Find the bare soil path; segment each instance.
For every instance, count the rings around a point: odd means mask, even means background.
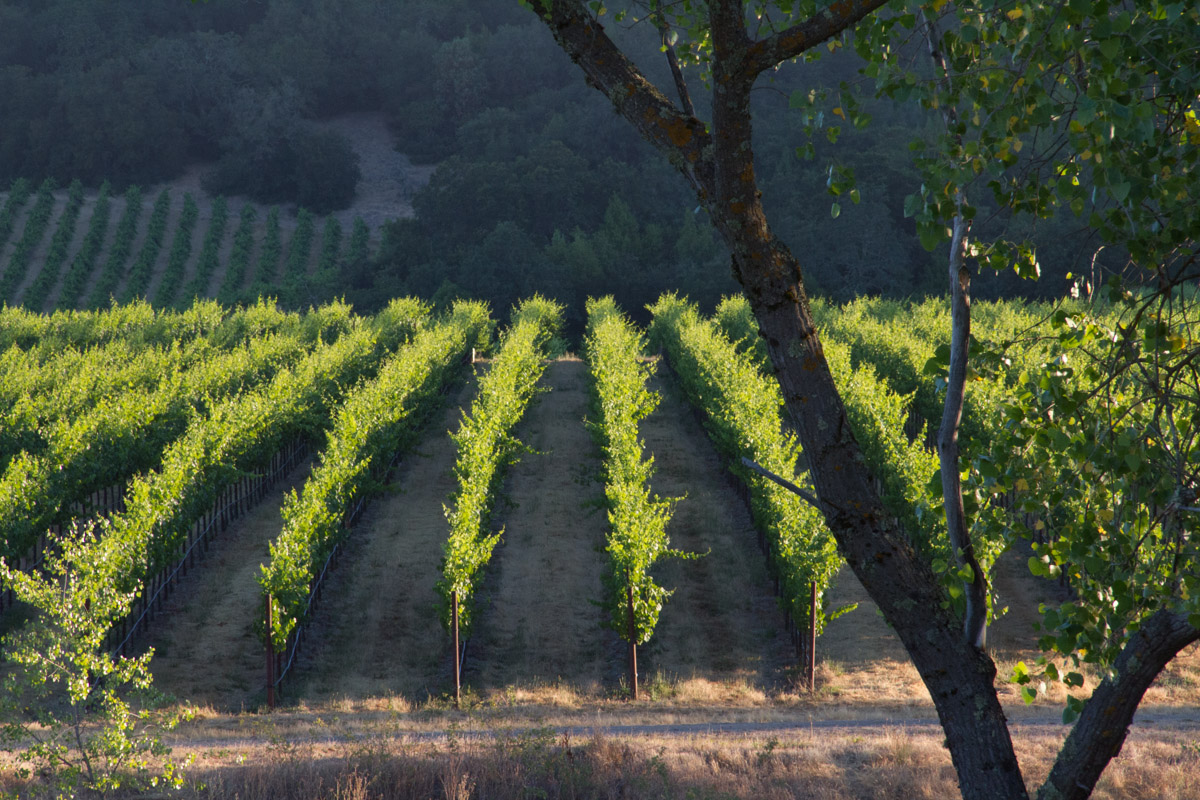
[[[301,487],[311,472],[311,459],[301,464],[272,489],[270,495],[213,541],[206,558],[182,581],[167,603],[161,626],[155,626],[145,644],[156,649],[151,664],[155,685],[184,701],[223,710],[237,710],[260,703],[264,692],[265,663],[262,645],[253,628],[262,612],[259,581],[260,566],[269,559],[269,544],[281,530],[281,506],[287,492]]]
[[[687,495],[676,507],[668,532],[672,549],[709,554],[696,560],[664,559],[656,570],[661,585],[676,591],[666,602],[653,638],[639,653],[639,667],[647,677],[660,670],[685,687],[688,681],[720,682],[768,693],[786,683],[786,671],[795,664],[795,655],[772,586],[749,512],[740,500],[707,436],[674,386],[660,375],[649,384],[663,397],[659,408],[639,426],[648,452],[653,454],[656,468],[651,488],[662,497]]]
[[[403,458],[394,475],[387,494],[374,500],[365,510],[323,592],[324,602],[310,629],[312,648],[303,656],[295,682],[284,690],[292,697],[304,697],[306,702],[401,695],[419,702],[446,689],[439,671],[451,650],[437,612],[435,593],[447,531],[442,505],[457,484],[453,472],[456,453],[447,431],[457,426],[461,407],[469,405],[477,384],[473,378],[452,394],[445,412],[429,428],[417,450]]]
[[[506,532],[491,561],[468,651],[464,682],[485,693],[509,694],[531,687],[568,682],[575,689],[592,695],[615,683],[621,667],[618,639],[603,628],[603,612],[594,602],[602,598],[603,545],[607,519],[602,506],[599,452],[583,422],[588,406],[588,374],[585,362],[568,357],[549,363],[541,381],[550,391],[535,398],[516,434],[533,451],[510,468],[504,490],[512,506],[498,505],[496,517]]]

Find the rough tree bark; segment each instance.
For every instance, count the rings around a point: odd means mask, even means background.
[[[807,458],[819,505],[845,559],[900,638],[933,698],[964,796],[972,800],[1028,797],[994,685],[996,666],[957,618],[949,612],[935,576],[883,506],[854,435],[822,350],[797,260],[768,227],[755,177],[749,94],[758,75],[842,32],[884,5],[887,0],[839,0],[810,19],[754,42],[748,35],[741,0],[709,0],[713,47],[713,119],[710,127],[671,103],[611,41],[581,0],[542,0],[534,4],[560,46],[635,129],[668,158],[690,183],[732,255],[733,268],[759,323],[786,405]],[[1120,745],[1144,689],[1177,651],[1200,635],[1183,620],[1164,611],[1170,622],[1153,617],[1126,650],[1111,688],[1102,685],[1084,711],[1050,778],[1054,786],[1091,785]],[[1042,796],[1084,797],[1048,785]]]
[[[759,42],[752,42],[746,32],[741,2],[712,2],[714,114],[710,134],[703,123],[677,109],[619,50],[579,0],[553,0],[544,18],[561,47],[583,70],[587,78],[644,137],[664,152],[692,185],[731,252],[734,269],[760,325],[791,417],[806,453],[822,511],[844,557],[900,636],[930,691],[946,734],[964,798],[1023,798],[1027,796],[1004,717],[993,686],[995,664],[961,635],[959,623],[943,606],[944,599],[932,573],[885,510],[868,473],[826,361],[808,303],[799,264],[787,247],[772,234],[765,217],[755,176],[749,92],[760,72],[835,35],[883,4],[884,0],[836,3],[829,11]]]
[[[1038,793],[1039,800],[1084,800],[1089,797],[1105,766],[1120,752],[1134,714],[1146,691],[1171,659],[1184,648],[1200,639],[1200,630],[1190,625],[1184,615],[1162,609],[1150,616],[1133,635],[1113,666],[1115,672],[1096,688],[1060,751],[1050,774]]]

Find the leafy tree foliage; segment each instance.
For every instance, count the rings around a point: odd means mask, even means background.
[[[20,777],[29,778],[35,771],[48,780],[56,797],[74,797],[80,791],[103,798],[117,792],[151,787],[178,788],[183,780],[160,738],[161,733],[174,727],[184,714],[156,711],[159,698],[151,688],[150,651],[136,658],[113,657],[102,645],[111,619],[129,612],[135,595],[107,587],[89,587],[90,591],[79,591],[81,580],[72,568],[84,558],[96,535],[88,530],[77,540],[66,541],[63,557],[54,561],[46,578],[22,572],[0,561],[0,578],[41,615],[40,622],[4,637],[6,668],[0,712],[5,720],[0,736],[7,749],[16,750]]]

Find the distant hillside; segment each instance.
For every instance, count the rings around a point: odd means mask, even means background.
[[[397,151],[381,114],[358,113],[321,124],[347,138],[365,169],[351,207],[319,218],[293,205],[269,206],[240,198],[220,198],[207,194],[200,184],[205,165],[195,165],[179,180],[115,193],[110,188],[54,187],[50,183],[17,185],[0,194],[0,212],[11,221],[7,238],[0,238],[0,301],[41,311],[104,306],[113,299],[146,298],[163,305],[188,305],[194,296],[221,298],[227,302],[248,300],[264,292],[301,306],[337,292],[346,268],[367,261],[379,246],[382,226],[391,219],[413,217],[412,195],[429,180],[433,167],[415,167]]]

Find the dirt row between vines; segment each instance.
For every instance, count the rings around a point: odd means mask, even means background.
[[[599,452],[582,421],[588,412],[586,364],[570,358],[549,364],[541,393],[517,432],[530,451],[508,472],[495,518],[505,531],[479,595],[476,624],[467,649],[464,675],[472,724],[592,724],[593,714],[617,714],[605,723],[794,722],[796,717],[850,718],[883,714],[918,720],[933,713],[928,695],[896,639],[852,575],[843,570],[831,592],[834,606],[857,601],[859,608],[830,624],[818,644],[818,693],[810,696],[798,689],[795,659],[748,516],[703,430],[667,377],[653,379],[664,400],[641,430],[657,467],[652,489],[661,496],[682,497],[669,528],[673,548],[707,555],[695,560],[665,560],[656,575],[671,590],[653,640],[639,650],[640,671],[653,703],[636,709],[621,704],[626,648],[604,625],[601,581],[606,523]],[[302,736],[306,725],[330,711],[349,712],[364,723],[401,712],[405,729],[439,729],[447,720],[452,661],[435,591],[446,533],[443,505],[455,488],[453,443],[447,432],[456,428],[475,391],[473,379],[457,391],[356,527],[328,583],[303,656],[283,692],[289,714],[277,721]],[[279,496],[225,534],[189,586],[178,594],[156,639],[155,671],[160,688],[209,709],[210,735],[235,723],[217,713],[258,707],[262,701],[262,653],[252,629],[259,613],[257,569],[279,527]],[[1034,660],[1036,603],[1054,597],[1054,587],[1029,577],[1020,555],[1000,563],[993,579],[1012,610],[991,630],[1000,693],[1013,714],[1023,713],[1016,687],[1003,682],[1017,660]],[[1177,659],[1147,697],[1148,706],[1167,707],[1196,699],[1200,656],[1194,647]],[[1057,713],[1063,699],[1054,687],[1031,711]],[[290,479],[302,484],[304,469]]]
[[[599,452],[583,422],[588,410],[587,369],[579,359],[560,359],[548,365],[541,392],[516,432],[530,450],[508,473],[495,519],[506,530],[479,596],[476,624],[468,645],[465,680],[473,692],[492,703],[616,697],[625,674],[625,649],[616,635],[604,627],[601,580],[606,526]],[[324,589],[324,600],[311,629],[311,644],[284,693],[309,705],[351,699],[396,702],[411,708],[446,694],[450,679],[450,643],[439,619],[436,586],[446,531],[443,506],[454,487],[454,446],[448,434],[475,392],[473,381],[464,386],[397,471],[388,492],[368,507]],[[728,483],[706,437],[674,392],[656,379],[665,399],[662,408],[642,425],[647,447],[657,459],[653,490],[664,496],[682,496],[670,529],[673,547],[707,555],[695,560],[666,560],[658,571],[660,582],[672,590],[654,638],[640,653],[643,678],[721,702],[731,693],[763,698],[786,687],[791,651],[747,514]],[[238,709],[261,700],[262,657],[251,628],[257,619],[257,568],[279,526],[279,502],[266,504],[223,536],[194,580],[175,596],[165,627],[154,637],[158,685],[185,700],[220,709]]]
[[[257,706],[261,702],[265,680],[265,655],[254,625],[262,619],[263,607],[259,582],[260,566],[269,560],[269,543],[280,533],[282,499],[292,490],[299,491],[311,472],[312,458],[293,469],[262,501],[212,541],[203,560],[182,581],[167,602],[161,624],[153,626],[143,645],[154,649],[151,667],[156,687],[190,703],[236,711]]]
[[[476,620],[467,648],[464,681],[484,703],[556,702],[569,697],[597,699],[617,695],[625,670],[625,647],[604,625],[602,577],[606,526],[599,452],[583,422],[588,410],[588,368],[578,359],[560,359],[548,365],[541,392],[516,432],[530,450],[508,473],[497,508],[495,524],[505,530],[478,598]],[[658,571],[660,582],[676,591],[666,605],[654,638],[641,652],[643,676],[665,683],[729,687],[764,695],[779,689],[790,650],[748,519],[725,480],[706,437],[678,401],[670,397],[660,412],[644,423],[644,436],[659,465],[654,487],[661,495],[686,495],[671,526],[673,547],[710,554],[698,560],[667,560]],[[399,694],[407,704],[421,704],[450,690],[450,642],[439,621],[434,591],[446,528],[440,507],[453,487],[453,453],[448,436],[434,430],[422,447],[430,457],[396,479],[400,494],[375,506],[354,537],[356,544],[328,590],[317,646],[303,673],[311,676],[297,692],[308,703],[340,697],[389,699]],[[388,556],[379,551],[386,540],[396,542]]]

